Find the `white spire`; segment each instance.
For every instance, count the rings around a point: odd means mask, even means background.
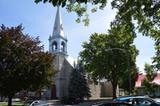
[[[62,23],[61,14],[59,8],[59,6],[58,6],[56,15],[55,20],[54,26],[53,30],[52,37],[61,37],[66,38],[64,35],[64,33]]]

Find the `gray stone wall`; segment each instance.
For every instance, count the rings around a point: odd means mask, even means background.
[[[99,84],[90,83],[89,86],[91,93],[91,99],[95,99],[100,98],[101,90],[101,85]]]
[[[101,97],[111,97],[113,92],[112,90],[112,86],[110,82],[104,81],[106,82],[101,82]]]
[[[58,98],[62,98],[68,95],[68,87],[69,83],[70,75],[73,69],[73,68],[63,55],[57,55],[55,58],[54,64],[55,68],[57,71],[57,73],[55,77],[56,91],[57,96]]]
[[[110,82],[106,81],[102,82],[101,82],[97,84],[91,83],[89,83],[89,85],[91,93],[91,99],[97,99],[103,97],[112,97],[112,92],[113,94],[112,87],[112,86]],[[119,96],[119,89],[117,86],[117,96]]]

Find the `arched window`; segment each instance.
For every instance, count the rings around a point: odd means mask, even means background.
[[[57,50],[57,42],[54,41],[52,44],[52,49],[53,51]]]
[[[64,53],[65,51],[65,44],[62,40],[61,45],[61,49]]]

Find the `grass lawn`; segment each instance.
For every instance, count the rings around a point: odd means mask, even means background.
[[[16,102],[18,103],[12,103],[12,106],[28,106],[23,104],[23,103]],[[7,106],[8,103],[6,102],[0,102],[0,106]]]

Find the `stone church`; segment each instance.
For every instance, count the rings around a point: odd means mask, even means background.
[[[58,6],[55,19],[55,23],[54,24],[52,36],[49,37],[49,52],[55,55],[55,58],[53,63],[56,71],[57,71],[57,73],[54,79],[55,84],[54,84],[52,89],[51,92],[51,98],[61,98],[68,95],[68,86],[70,75],[73,69],[72,65],[70,64],[68,60],[67,47],[67,38],[64,33],[62,22],[60,11]]]
[[[53,63],[56,71],[57,71],[57,73],[53,80],[54,80],[55,83],[52,85],[51,89],[44,92],[45,97],[50,98],[48,99],[58,98],[62,98],[68,95],[68,87],[69,83],[70,75],[73,70],[73,67],[68,59],[67,48],[67,41],[68,41],[66,36],[64,33],[62,22],[61,15],[59,7],[58,6],[54,25],[53,29],[53,32],[51,36],[49,36],[49,52],[55,55],[55,58]],[[89,85],[91,92],[91,96],[94,98],[98,98],[102,95],[105,95],[105,92],[107,92],[107,95],[110,96],[111,96],[112,92],[110,84],[108,85],[104,84],[104,81],[103,83],[95,85],[94,83],[90,83]]]

